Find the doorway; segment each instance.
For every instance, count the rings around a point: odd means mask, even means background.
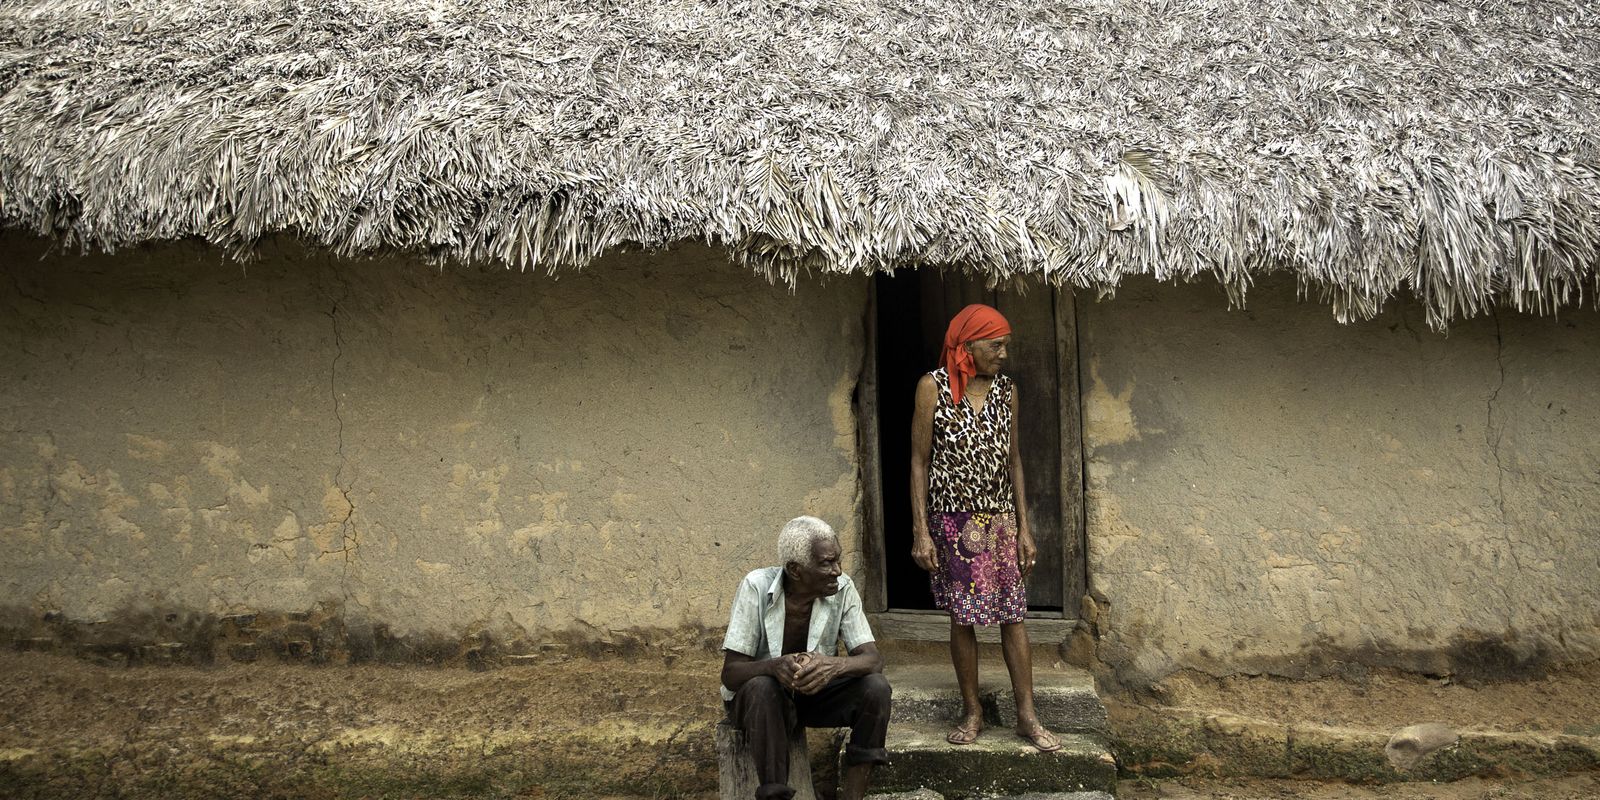
[[[1014,331],[1007,373],[1016,381],[1021,404],[1016,434],[1022,447],[1028,517],[1040,554],[1028,583],[1029,617],[1074,617],[1086,583],[1083,534],[1081,419],[1075,318],[1071,294],[1033,285],[1025,292],[988,290],[981,279],[924,269],[877,275],[872,286],[862,439],[866,454],[869,563],[869,603],[879,611],[932,611],[934,607],[927,576],[910,558],[911,532],[909,459],[914,390],[920,376],[937,367],[947,322],[965,305],[976,302],[992,305],[1006,315]]]

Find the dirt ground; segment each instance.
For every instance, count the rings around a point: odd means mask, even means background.
[[[339,730],[462,731],[540,735],[583,730],[624,740],[668,739],[679,729],[721,714],[716,682],[720,662],[704,655],[645,663],[567,659],[479,672],[457,668],[236,664],[214,668],[172,667],[125,668],[101,667],[67,657],[31,654],[0,654],[0,748],[56,749],[123,744],[131,737],[159,739],[202,732],[213,738],[267,737],[290,732],[307,740]]]
[[[1168,677],[1156,687],[1155,698],[1163,705],[1176,708],[1221,709],[1239,715],[1280,721],[1393,730],[1415,723],[1440,721],[1461,731],[1547,731],[1589,736],[1600,735],[1600,670],[1559,673],[1534,682],[1467,685],[1446,680],[1390,673],[1374,674],[1360,682],[1344,680],[1300,681],[1241,676],[1219,679],[1187,672]]]
[[[0,653],[0,796],[79,796],[424,797],[713,797],[716,777],[711,730],[722,714],[716,691],[719,660],[712,652],[693,654],[596,660],[555,656],[534,663],[477,672],[456,668],[255,664],[214,667],[105,668],[60,654]],[[1566,674],[1533,683],[1469,686],[1410,676],[1380,675],[1361,681],[1292,682],[1261,678],[1174,676],[1157,688],[1159,706],[1215,710],[1251,717],[1388,730],[1434,720],[1466,730],[1532,731],[1600,736],[1600,683],[1593,674]],[[1511,774],[1444,784],[1371,785],[1193,777],[1123,781],[1122,798],[1192,800],[1260,798],[1451,800],[1600,798],[1600,772],[1532,779]]]
[[[721,714],[713,656],[596,661],[555,657],[537,663],[478,672],[460,668],[239,664],[217,667],[102,667],[61,655],[0,653],[0,797],[118,796],[179,797],[592,797],[604,794],[678,796],[716,785],[713,728]]]

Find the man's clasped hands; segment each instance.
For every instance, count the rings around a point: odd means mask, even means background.
[[[843,668],[843,660],[836,656],[829,656],[814,652],[788,653],[780,657],[775,677],[781,685],[796,692],[808,695],[815,694],[840,675]]]

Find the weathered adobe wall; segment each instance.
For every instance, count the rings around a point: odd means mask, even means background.
[[[776,528],[795,514],[815,513],[841,530],[849,568],[859,563],[860,515],[852,394],[861,367],[864,279],[775,287],[702,247],[618,257],[560,278],[407,262],[339,260],[284,244],[244,269],[211,250],[180,244],[88,258],[51,251],[36,239],[0,238],[5,277],[0,289],[0,605],[11,634],[39,647],[88,649],[118,659],[240,657],[454,659],[535,649],[552,641],[613,642],[714,637],[725,623],[730,594],[744,571],[772,562]]]
[[[1111,302],[1081,304],[1090,583],[1107,602],[1097,655],[1125,682],[1138,685],[1185,667],[1212,673],[1257,672],[1293,676],[1355,672],[1378,666],[1479,678],[1534,675],[1554,664],[1593,661],[1600,651],[1600,418],[1600,318],[1591,309],[1546,319],[1506,312],[1457,323],[1445,335],[1428,330],[1416,308],[1400,302],[1375,321],[1340,327],[1319,303],[1297,303],[1292,285],[1276,279],[1250,292],[1248,311],[1229,311],[1215,286],[1126,285]]]

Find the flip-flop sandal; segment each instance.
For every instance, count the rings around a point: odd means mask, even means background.
[[[977,740],[982,729],[981,726],[977,727],[971,727],[957,726],[946,738],[947,742],[956,745],[969,745],[973,743]]]
[[[1017,736],[1033,745],[1039,752],[1048,753],[1060,750],[1063,745],[1059,738],[1055,734],[1041,726],[1028,733],[1017,732]]]

